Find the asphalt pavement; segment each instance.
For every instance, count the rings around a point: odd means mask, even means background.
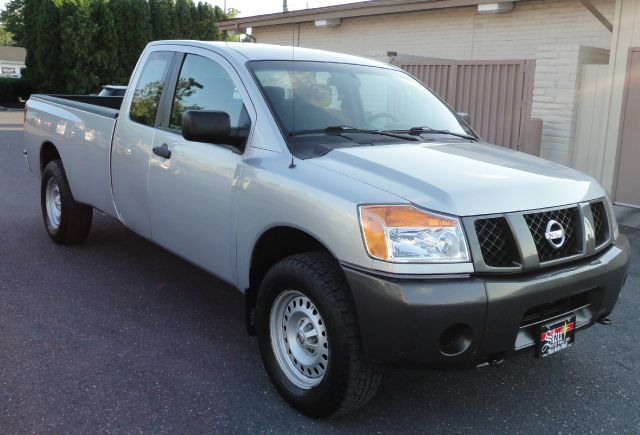
[[[278,396],[263,369],[256,340],[245,333],[242,296],[206,273],[127,230],[117,220],[96,212],[88,242],[76,247],[56,246],[46,235],[39,210],[39,180],[28,172],[22,156],[21,114],[0,114],[0,433],[35,432],[200,433],[204,432],[351,433],[425,432],[434,433],[640,433],[640,230],[621,227],[632,241],[636,255],[611,326],[597,326],[578,333],[574,347],[541,361],[523,353],[498,365],[460,372],[388,368],[377,396],[362,410],[342,418],[322,421],[311,420],[296,413]]]

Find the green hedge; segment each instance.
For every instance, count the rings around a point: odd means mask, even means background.
[[[0,105],[14,105],[20,103],[20,99],[24,100],[28,99],[32,91],[31,85],[23,78],[0,78]]]

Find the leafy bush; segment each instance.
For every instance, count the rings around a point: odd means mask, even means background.
[[[20,99],[24,100],[28,99],[32,91],[31,85],[24,78],[0,78],[0,105],[13,105],[20,103]]]
[[[239,12],[230,8],[226,13],[221,8],[202,1],[195,0],[8,0],[0,17],[0,22],[13,36],[14,44],[26,48],[27,79],[34,85],[34,91],[45,93],[71,93],[82,94],[99,90],[104,84],[126,84],[140,54],[148,42],[155,39],[186,39],[217,40],[227,38],[217,27],[217,23],[234,17]]]

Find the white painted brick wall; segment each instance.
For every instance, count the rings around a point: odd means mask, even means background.
[[[539,47],[537,55],[532,108],[532,116],[543,119],[543,126],[541,150],[541,156],[566,165],[571,165],[574,160],[574,153],[575,130],[577,117],[581,74],[583,65],[587,64],[608,63],[609,50],[600,48],[575,45],[546,45]]]
[[[611,35],[578,0],[527,0],[514,3],[513,11],[501,14],[476,14],[476,7],[471,7],[343,19],[339,27],[318,29],[312,22],[297,24],[253,28],[253,33],[258,42],[286,45],[297,45],[366,56],[379,56],[389,51],[407,54],[454,59],[508,59],[535,58],[539,46],[553,44],[579,44],[609,49]],[[592,0],[606,17],[612,17],[616,0]]]

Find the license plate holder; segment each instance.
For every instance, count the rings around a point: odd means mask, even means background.
[[[546,357],[572,346],[575,341],[576,314],[574,313],[544,323],[539,326],[537,335],[536,356],[542,358]]]

